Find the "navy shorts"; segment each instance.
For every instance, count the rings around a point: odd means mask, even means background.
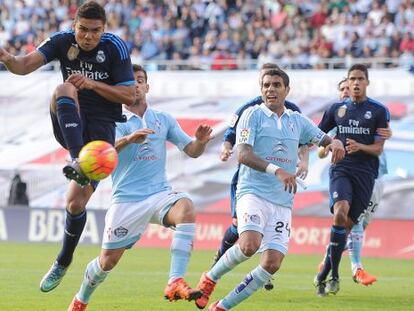
[[[331,213],[333,213],[333,206],[338,201],[345,200],[349,202],[350,208],[348,215],[354,223],[359,223],[359,218],[366,210],[370,201],[375,182],[375,178],[373,175],[366,172],[360,172],[343,167],[332,166],[329,173],[330,177],[330,183],[329,187],[330,197],[330,203]]]
[[[113,145],[115,144],[115,122],[111,121],[101,120],[90,118],[86,114],[81,113],[81,122],[83,137],[84,144],[96,140],[102,140],[108,142]],[[58,120],[57,115],[51,111],[50,112],[54,135],[57,141],[63,148],[67,149],[67,148]],[[92,181],[91,184],[95,190],[99,182],[97,181]]]
[[[231,191],[230,195],[231,203],[231,212],[232,218],[237,218],[236,205],[236,193],[238,181],[239,169],[239,167],[233,176],[231,183]]]

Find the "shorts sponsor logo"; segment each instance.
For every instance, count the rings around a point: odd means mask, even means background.
[[[78,123],[66,123],[65,126],[65,128],[70,128],[71,127],[76,128],[78,125]]]
[[[256,214],[250,216],[250,221],[256,224],[260,225],[260,216]]]
[[[121,226],[121,227],[116,228],[114,231],[114,235],[119,238],[121,238],[127,235],[128,231],[129,230],[125,228]]]

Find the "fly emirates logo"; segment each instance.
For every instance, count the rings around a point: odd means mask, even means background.
[[[80,74],[88,78],[96,81],[101,80],[105,80],[109,78],[109,74],[106,72],[98,71],[94,71],[93,68],[93,64],[82,61],[80,61],[80,69],[74,69],[70,67],[66,67],[66,71],[69,77],[72,74]]]
[[[340,134],[364,134],[369,135],[370,133],[370,128],[367,128],[359,126],[360,121],[350,119],[349,121],[349,125],[348,126],[338,125],[338,130]]]

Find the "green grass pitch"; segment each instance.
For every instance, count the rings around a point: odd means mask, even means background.
[[[320,298],[316,296],[312,281],[321,256],[288,255],[274,282],[276,288],[270,292],[261,290],[234,310],[288,310],[292,311],[323,310],[414,310],[414,261],[368,258],[364,259],[365,267],[380,280],[372,286],[366,287],[353,283],[350,275],[349,260],[344,253],[340,271],[342,279],[340,292],[335,296]],[[0,311],[36,311],[51,310],[55,311],[66,310],[69,304],[79,287],[86,264],[100,252],[98,246],[81,246],[77,249],[74,261],[60,286],[50,293],[41,293],[38,287],[40,279],[48,269],[58,250],[58,244],[22,244],[0,243]],[[137,248],[126,252],[120,263],[93,295],[87,311],[125,311],[198,310],[193,303],[181,301],[171,303],[163,299],[163,291],[169,271],[169,250],[153,249],[141,249]],[[221,298],[237,284],[245,274],[258,264],[258,257],[254,257],[223,277],[216,288],[211,301]],[[186,277],[191,285],[195,286],[202,272],[210,266],[213,252],[203,251],[194,251]]]

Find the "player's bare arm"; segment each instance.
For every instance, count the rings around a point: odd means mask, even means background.
[[[320,144],[320,146],[324,147],[324,150],[322,151],[321,152],[323,156],[319,155],[321,158],[326,157],[330,150],[332,152],[331,163],[335,164],[342,160],[344,158],[345,154],[345,149],[341,141],[337,139],[332,139],[329,135],[325,135]]]
[[[0,62],[2,62],[10,72],[19,75],[25,75],[30,73],[41,67],[44,63],[44,58],[42,54],[38,51],[34,51],[26,55],[22,56],[15,56],[9,53],[4,49],[0,47]]]
[[[285,191],[296,193],[297,187],[296,180],[296,176],[287,172],[281,168],[274,165],[262,159],[255,154],[251,145],[247,144],[239,144],[237,148],[238,155],[238,159],[239,163],[243,164],[261,172],[270,172],[269,168],[273,167],[277,169],[272,173],[276,176],[281,180],[285,187]]]
[[[224,141],[222,144],[221,148],[220,157],[221,161],[226,161],[229,159],[233,152],[233,145],[228,141]]]
[[[392,137],[392,131],[389,125],[389,123],[387,128],[379,128],[377,129],[377,133],[384,139],[388,139]]]
[[[109,101],[115,103],[120,104],[118,103],[124,104],[128,106],[132,105],[135,101],[135,86],[113,85],[109,85],[105,83],[93,80],[84,76],[80,74],[73,74],[68,77],[66,81],[72,84],[79,90],[86,89],[94,91]]]
[[[375,143],[368,145],[360,143],[352,139],[348,138],[346,140],[346,144],[345,148],[348,154],[350,154],[355,153],[360,151],[374,156],[379,156],[383,151],[384,144],[384,140],[382,139],[377,140]]]
[[[200,156],[204,151],[207,144],[213,137],[211,134],[212,133],[212,129],[209,125],[201,124],[203,125],[199,125],[195,133],[195,139],[184,148],[184,152],[189,156],[193,158],[196,158]]]
[[[299,156],[299,161],[297,165],[297,169],[296,176],[302,179],[304,179],[307,177],[309,164],[309,146],[307,145],[303,145],[299,147],[298,158]]]
[[[119,152],[128,145],[133,143],[137,143],[138,144],[143,143],[149,134],[153,134],[155,133],[152,129],[146,128],[144,129],[140,129],[129,135],[120,138],[116,140],[115,145],[115,149]]]

